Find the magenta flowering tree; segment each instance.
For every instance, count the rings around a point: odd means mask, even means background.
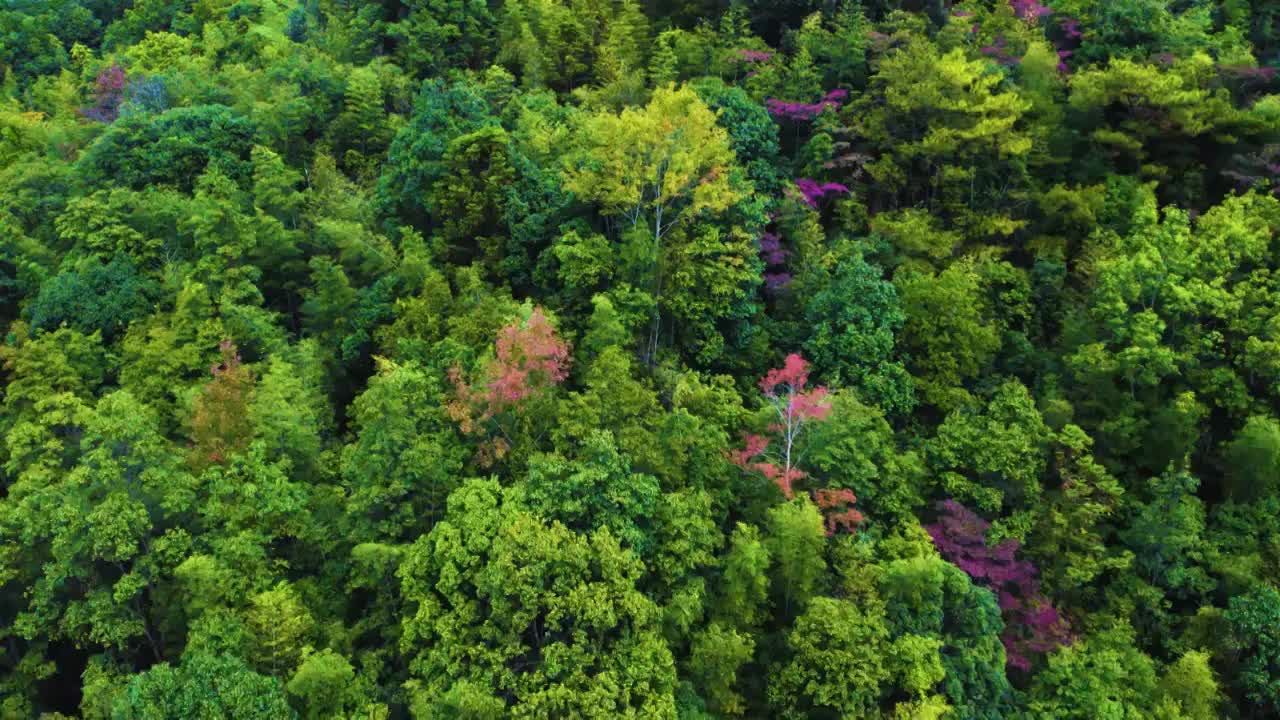
[[[765,287],[769,292],[777,292],[788,286],[792,279],[792,275],[785,269],[785,263],[791,252],[782,247],[781,237],[774,232],[764,232],[758,240],[759,255],[766,268],[764,275]]]
[[[940,515],[937,522],[926,527],[941,555],[965,572],[977,583],[989,588],[995,593],[1006,624],[1002,640],[1005,647],[1007,665],[1023,671],[1030,671],[1032,656],[1049,652],[1057,647],[1072,643],[1067,622],[1040,589],[1037,569],[1033,563],[1018,558],[1019,542],[1010,538],[992,547],[986,540],[991,524],[957,501],[947,500],[939,503]]]
[[[820,184],[815,180],[807,178],[799,178],[795,181],[796,187],[805,203],[814,208],[819,207],[819,200],[830,194],[850,194],[850,189],[841,183],[829,182]]]
[[[1001,65],[1010,66],[1017,64],[1021,61],[1021,58],[1011,54],[1006,45],[1006,39],[1002,36],[997,36],[994,40],[992,44],[979,48],[981,53],[991,58]]]
[[[764,63],[768,61],[773,57],[773,53],[764,51],[745,49],[735,49],[727,60],[731,63],[754,64]]]
[[[819,101],[811,104],[805,103],[786,102],[772,98],[766,99],[766,108],[771,115],[777,119],[798,122],[808,122],[814,120],[827,108],[838,109],[848,100],[849,92],[843,89],[836,89],[829,92]]]
[[[1040,18],[1047,16],[1053,13],[1052,9],[1036,0],[1010,0],[1010,5],[1015,15],[1021,19],[1025,20],[1030,23],[1038,22]]]

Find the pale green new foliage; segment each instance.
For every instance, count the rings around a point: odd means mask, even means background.
[[[606,112],[587,116],[582,129],[585,147],[566,172],[566,187],[584,199],[598,201],[606,212],[622,215],[634,223],[644,214],[651,217],[657,239],[685,214],[692,217],[703,211],[725,210],[738,196],[729,184],[728,167],[734,160],[726,132],[717,125],[714,113],[687,86],[659,88],[644,108],[628,108],[617,114]]]
[[[744,634],[716,623],[712,623],[694,637],[690,654],[689,667],[709,705],[710,709],[728,716],[739,716],[746,709],[741,695],[735,691],[737,675],[742,664],[751,659],[755,644],[750,634]]]
[[[260,668],[271,675],[288,675],[296,666],[303,654],[305,645],[314,628],[314,620],[295,590],[286,583],[281,582],[274,588],[254,596],[246,615],[256,637],[255,657]]]

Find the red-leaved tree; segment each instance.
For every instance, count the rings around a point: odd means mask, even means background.
[[[827,535],[831,536],[842,530],[849,533],[853,533],[864,518],[861,512],[854,508],[857,498],[851,489],[820,489],[813,492],[815,503],[823,514]]]
[[[496,340],[494,357],[485,364],[475,382],[468,381],[461,367],[455,365],[448,374],[456,392],[454,399],[448,406],[448,411],[464,433],[478,434],[496,431],[501,437],[495,439],[491,448],[482,448],[482,459],[488,457],[490,450],[494,457],[500,457],[510,448],[513,417],[525,404],[566,379],[571,362],[569,345],[560,338],[541,308],[534,308],[526,320],[513,322],[500,329]]]

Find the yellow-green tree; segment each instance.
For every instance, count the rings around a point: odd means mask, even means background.
[[[884,58],[867,94],[855,106],[857,132],[879,150],[879,158],[865,166],[879,193],[888,192],[887,205],[902,206],[921,204],[948,217],[971,237],[1008,234],[1021,225],[1009,212],[1024,173],[1023,164],[1033,145],[1022,120],[1032,104],[1015,90],[1003,87],[1004,76],[985,59],[969,59],[962,48],[944,53],[930,42],[918,39]]]
[[[675,229],[702,215],[725,211],[744,196],[744,189],[731,178],[735,160],[726,131],[717,125],[716,116],[689,87],[672,85],[656,90],[647,106],[624,109],[621,113],[601,112],[588,116],[582,124],[583,148],[571,158],[565,177],[565,186],[580,198],[597,203],[606,215],[619,217],[631,229],[623,231],[629,239],[639,238],[649,246],[646,257],[653,270],[650,279],[653,296],[661,302],[663,291],[663,240]],[[655,314],[649,340],[648,355],[656,350],[661,315]]]

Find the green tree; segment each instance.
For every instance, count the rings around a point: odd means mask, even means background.
[[[914,405],[913,383],[907,372],[896,359],[895,337],[905,321],[895,285],[883,279],[880,268],[863,260],[860,253],[854,252],[835,260],[828,284],[815,289],[805,303],[804,320],[812,332],[805,343],[806,355],[811,358],[820,374],[829,384],[852,386],[862,399],[892,415],[908,413]]]
[[[755,526],[739,523],[734,530],[730,539],[728,551],[721,561],[720,576],[714,614],[739,629],[750,630],[760,625],[767,616],[769,607],[769,569],[772,562],[768,546]]]
[[[525,485],[525,499],[529,510],[549,521],[558,521],[571,530],[584,533],[605,527],[625,546],[635,550],[640,557],[652,557],[655,547],[654,531],[651,525],[658,504],[659,492],[657,480],[649,475],[632,472],[628,460],[618,452],[610,432],[595,431],[585,438],[576,460],[568,460],[557,454],[534,455],[530,460]]]
[[[405,618],[402,646],[412,659],[414,702],[430,708],[457,702],[458,682],[465,682],[476,693],[505,695],[511,712],[538,716],[571,714],[586,717],[641,716],[675,718],[673,659],[658,630],[659,609],[635,588],[644,566],[604,529],[584,536],[534,517],[493,481],[471,480],[450,495],[447,517],[411,547],[400,572],[411,614]]]
[[[573,158],[565,174],[565,187],[583,199],[598,203],[605,214],[619,216],[652,247],[645,251],[651,267],[648,278],[649,290],[661,305],[664,294],[664,282],[671,272],[666,266],[664,238],[674,229],[686,224],[701,214],[723,212],[740,199],[741,193],[730,180],[734,157],[725,131],[716,124],[716,116],[688,87],[659,88],[645,108],[628,108],[616,115],[607,111],[586,117],[582,129],[584,148]],[[656,352],[661,318],[655,315],[649,334],[647,357]]]
[[[1102,718],[1119,720],[1156,717],[1157,679],[1154,662],[1134,646],[1131,632],[1124,628],[1116,628],[1080,640],[1050,655],[1047,669],[1037,674],[1030,691],[1029,709],[1039,717],[1067,720],[1077,718],[1081,720]]]
[[[992,323],[981,292],[980,279],[972,262],[961,260],[938,273],[905,272],[894,277],[901,300],[905,321],[900,337],[907,369],[913,376],[923,400],[944,410],[949,410],[961,404],[968,394],[963,385],[983,371],[1000,346],[1000,332]]]
[[[739,668],[751,659],[754,648],[754,642],[749,634],[740,634],[735,630],[713,623],[695,637],[690,651],[689,668],[711,710],[726,716],[740,716],[746,709],[744,699],[735,689]]]
[[[340,472],[348,494],[347,515],[355,539],[383,541],[406,541],[427,530],[442,516],[446,497],[455,486],[461,469],[464,449],[442,407],[443,389],[440,380],[412,364],[398,365],[387,362],[371,380],[367,389],[354,401],[351,416],[356,438],[341,451]]]
[[[1239,669],[1236,676],[1236,681],[1248,700],[1265,710],[1273,712],[1280,708],[1280,639],[1277,635],[1277,621],[1280,617],[1280,592],[1269,585],[1261,585],[1248,593],[1232,598],[1224,616],[1231,633],[1227,643],[1238,655]]]
[[[1280,474],[1280,424],[1268,417],[1254,416],[1249,418],[1245,425],[1225,448],[1225,458],[1227,463],[1230,493],[1235,500],[1248,501],[1267,496],[1274,492],[1276,480]]]
[[[416,76],[439,75],[449,68],[468,67],[474,69],[481,66],[492,43],[492,34],[495,21],[488,4],[480,0],[409,0],[405,5],[408,13],[406,18],[390,26],[390,34],[398,40],[397,54],[403,68]]]
[[[766,546],[776,572],[774,587],[781,596],[780,606],[785,614],[800,613],[808,601],[822,590],[820,584],[825,578],[827,568],[823,553],[826,535],[823,517],[815,505],[804,495],[794,500],[783,503],[771,509],[768,514],[768,531]]]
[[[252,122],[224,105],[200,105],[172,109],[158,115],[139,113],[123,117],[97,138],[80,159],[78,167],[87,182],[96,186],[124,186],[140,189],[153,184],[172,184],[189,191],[194,180],[207,169],[214,169],[238,180],[247,179],[252,172],[250,158],[255,130]]]
[[[788,659],[772,674],[768,692],[770,701],[782,718],[810,717],[815,713],[830,712],[842,717],[860,717],[873,716],[879,713],[882,695],[893,676],[889,634],[880,607],[862,608],[850,601],[824,597],[814,598],[787,636]]]
[[[989,72],[988,60],[968,58],[960,47],[946,52],[924,39],[914,39],[884,57],[871,81],[870,91],[855,105],[857,131],[881,149],[880,157],[865,167],[879,194],[888,195],[892,205],[909,206],[924,201],[930,209],[949,218],[969,239],[1010,234],[1022,224],[1011,212],[1017,195],[1012,190],[1025,183],[1024,159],[1033,146],[1021,120],[1031,105],[1013,88],[1001,85],[1002,74]]]
[[[278,680],[259,675],[237,658],[223,655],[208,655],[202,653],[184,657],[176,668],[164,662],[134,677],[115,702],[112,717],[124,720],[162,720],[175,717],[191,718],[195,720],[277,720],[297,717],[286,701],[283,688]]]

